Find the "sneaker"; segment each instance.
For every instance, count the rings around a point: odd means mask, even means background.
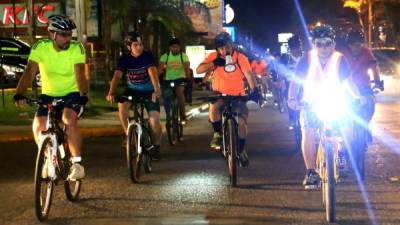
[[[305,190],[312,190],[317,189],[320,183],[320,178],[318,174],[313,170],[309,170],[311,171],[308,171],[303,181],[303,185],[305,188]]]
[[[73,163],[73,164],[70,169],[71,172],[70,173],[67,179],[73,181],[83,179],[85,176],[84,167],[78,163]]]
[[[213,137],[210,144],[210,147],[214,149],[221,149],[222,138],[220,134],[218,132],[214,132]]]
[[[241,150],[243,151],[240,151],[238,155],[239,157],[239,165],[242,167],[248,167],[249,165],[249,161],[248,156],[246,150]]]
[[[151,156],[152,160],[159,160],[161,159],[160,146],[156,145],[155,144],[151,150]]]

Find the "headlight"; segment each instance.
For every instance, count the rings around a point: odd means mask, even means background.
[[[349,115],[350,110],[349,97],[345,93],[341,85],[328,84],[320,87],[316,91],[312,98],[307,101],[310,105],[312,111],[314,111],[319,119],[326,121],[339,120]]]

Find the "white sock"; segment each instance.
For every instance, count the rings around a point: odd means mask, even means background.
[[[82,157],[80,156],[76,156],[72,157],[72,162],[75,163],[80,163],[82,161]]]

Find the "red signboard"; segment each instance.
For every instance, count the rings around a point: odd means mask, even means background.
[[[7,4],[0,4],[0,19],[1,17],[0,27],[11,28],[15,25],[19,28],[20,27],[27,27],[29,24],[29,17],[27,7],[23,4],[16,4],[14,5],[9,3]],[[36,26],[46,26],[48,21],[47,17],[53,14],[57,14],[60,10],[59,3],[48,3],[44,4],[36,4],[34,7],[36,18]]]

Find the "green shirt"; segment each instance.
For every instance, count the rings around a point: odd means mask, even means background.
[[[47,38],[39,41],[33,45],[28,59],[38,63],[41,77],[42,87],[42,94],[44,94],[55,97],[65,96],[69,93],[79,91],[75,76],[74,65],[76,64],[85,63],[86,59],[85,52],[83,45],[76,41],[71,41],[69,48],[66,50],[56,51],[53,46],[53,42]]]
[[[163,54],[160,58],[160,62],[165,63],[167,64],[166,71],[166,80],[174,80],[186,77],[185,73],[184,64],[185,62],[189,62],[188,56],[184,53],[180,53],[182,54],[182,59],[180,54],[174,55],[171,52]],[[167,62],[167,58],[168,56],[168,60]]]

